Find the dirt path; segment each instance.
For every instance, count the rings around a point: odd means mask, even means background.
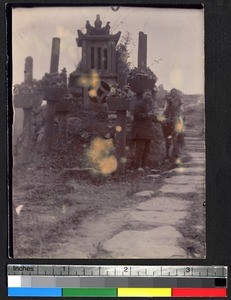
[[[95,216],[94,214],[87,215],[84,220],[68,233],[67,237],[62,239],[60,246],[54,253],[50,253],[51,257],[56,258],[165,258],[190,258],[195,257],[200,258],[204,258],[204,247],[196,238],[204,234],[204,220],[193,220],[193,211],[199,209],[203,211],[204,193],[205,181],[204,183],[205,162],[204,145],[202,139],[195,130],[185,130],[188,161],[183,163],[177,168],[167,172],[164,175],[163,185],[156,194],[152,197],[152,191],[146,191],[133,195],[137,198],[137,202],[132,204],[129,208],[120,208],[115,212]],[[181,235],[185,230],[184,226],[193,227],[197,233],[194,237]],[[194,246],[200,243],[200,247]],[[195,248],[201,249],[198,252]]]

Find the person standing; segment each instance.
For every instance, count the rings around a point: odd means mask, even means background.
[[[154,108],[152,94],[152,89],[146,89],[141,94],[137,95],[138,100],[136,105],[134,109],[134,117],[131,134],[131,138],[136,144],[135,154],[134,161],[134,165],[135,169],[144,168],[148,167],[148,156],[149,156],[151,140],[155,139],[155,134],[153,126],[153,122],[158,122],[154,114]]]
[[[179,156],[184,146],[184,122],[185,120],[182,108],[182,103],[180,95],[178,91],[174,87],[170,92],[170,94],[166,96],[165,100],[166,100],[165,108],[163,112],[164,121],[162,123],[163,132],[166,143],[166,159],[169,160],[170,158],[170,153],[169,153],[171,141],[173,145],[173,159],[177,159]]]

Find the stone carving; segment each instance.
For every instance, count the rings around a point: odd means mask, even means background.
[[[105,26],[103,28],[102,25],[102,21],[100,19],[100,15],[97,15],[96,19],[94,23],[95,27],[90,24],[89,20],[86,21],[86,25],[85,26],[87,31],[86,34],[89,35],[109,35],[110,33],[110,22],[107,22]]]
[[[102,23],[102,21],[100,19],[100,15],[98,15],[97,14],[96,19],[94,23],[96,29],[101,29]]]
[[[86,22],[86,26],[85,26],[87,30],[87,34],[92,34],[93,29],[94,27],[90,25],[90,23],[88,19]]]

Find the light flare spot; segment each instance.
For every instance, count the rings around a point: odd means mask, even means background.
[[[185,172],[185,168],[181,167],[176,169],[178,171],[176,172],[183,173]]]
[[[182,162],[180,158],[177,158],[175,162],[177,165],[180,165]]]
[[[80,80],[78,81],[80,85],[85,87],[89,86],[89,82],[88,78],[84,77],[86,76],[82,76],[78,79]]]
[[[110,89],[110,93],[115,93],[116,89],[115,91],[115,87],[111,86]]]
[[[113,153],[115,150],[114,144],[112,139],[95,138],[92,142],[89,148],[86,153],[88,159],[90,164],[98,171],[106,175],[107,175],[113,172],[117,169],[117,161]]]
[[[116,171],[117,167],[117,161],[115,157],[115,156],[111,155],[113,156],[106,157],[102,159],[99,163],[100,170],[103,174],[108,175]]]
[[[90,97],[96,97],[97,95],[97,90],[95,89],[91,89],[88,93]]]
[[[96,89],[96,91],[99,87],[100,83],[100,79],[99,75],[96,71],[92,71],[91,73],[90,80],[90,85],[91,87]]]
[[[116,128],[115,128],[117,132],[121,132],[122,131],[122,127],[120,126],[116,126]]]
[[[184,119],[180,118],[176,121],[175,127],[175,131],[178,133],[180,133],[184,131],[184,125],[183,120]]]
[[[159,122],[163,122],[167,119],[166,118],[163,114],[157,114],[157,116],[156,117]]]
[[[172,135],[170,135],[166,138],[171,139],[172,139]]]
[[[127,63],[130,64],[132,63],[132,60],[130,56],[128,56],[127,59]]]
[[[128,56],[123,56],[121,59],[122,62],[126,64],[128,63]]]
[[[129,145],[128,147],[127,145],[125,148],[126,151],[129,151],[130,149]]]
[[[121,163],[125,164],[127,162],[127,158],[125,157],[121,157],[120,160]]]

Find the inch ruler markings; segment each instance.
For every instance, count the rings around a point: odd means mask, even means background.
[[[8,265],[7,269],[8,281],[8,296],[44,296],[50,296],[63,297],[68,296],[79,297],[83,296],[96,297],[132,297],[130,296],[143,297],[148,296],[155,297],[227,297],[227,267],[223,266],[111,266],[79,265]]]

